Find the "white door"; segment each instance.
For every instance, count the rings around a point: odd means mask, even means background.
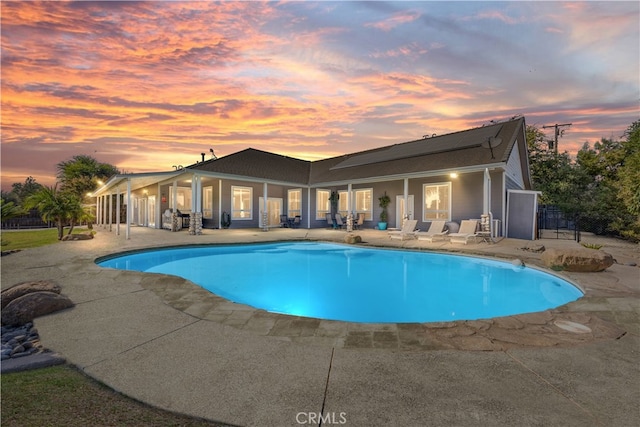
[[[401,228],[406,215],[407,219],[414,219],[414,195],[408,195],[407,202],[407,209],[405,209],[404,202],[404,195],[396,195],[396,228]]]
[[[157,196],[153,195],[148,197],[147,210],[147,223],[148,227],[155,228],[156,224],[156,197]]]
[[[283,206],[283,198],[273,198],[269,197],[267,200],[268,222],[269,227],[279,227],[280,223],[280,215],[282,214]],[[259,227],[262,228],[263,226],[263,217],[262,212],[264,208],[264,197],[259,197],[260,214],[259,221]]]
[[[147,199],[145,198],[142,198],[138,199],[138,213],[137,224],[140,226],[144,226],[146,225],[147,211]]]

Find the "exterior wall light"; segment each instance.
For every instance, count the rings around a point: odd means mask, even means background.
[[[451,174],[450,172],[450,177],[455,179],[456,178],[458,177],[458,174],[454,172],[452,172]]]

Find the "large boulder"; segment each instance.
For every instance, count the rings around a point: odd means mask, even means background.
[[[29,281],[16,284],[4,290],[0,294],[0,309],[6,307],[9,303],[18,298],[29,293],[45,291],[60,294],[61,290],[60,286],[50,281],[42,280],[40,281]]]
[[[350,244],[355,244],[363,242],[361,236],[353,234],[347,234],[344,238],[344,242]]]
[[[601,250],[585,249],[548,249],[542,254],[541,258],[546,266],[556,270],[563,270],[573,272],[597,272],[602,271],[614,264],[613,256]]]
[[[1,315],[1,321],[3,325],[15,326],[24,324],[31,321],[35,318],[74,306],[73,302],[67,297],[54,292],[41,291],[26,294],[13,300],[3,308]]]

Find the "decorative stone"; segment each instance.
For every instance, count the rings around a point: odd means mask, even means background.
[[[61,290],[60,286],[50,281],[46,281],[29,281],[16,284],[6,289],[0,293],[1,302],[0,303],[0,308],[3,308],[13,300],[29,293],[44,291],[60,294]]]
[[[557,249],[553,248],[547,250],[542,254],[541,258],[546,266],[556,270],[564,270],[572,272],[597,272],[602,271],[614,264],[613,256],[601,250],[583,249]]]
[[[344,239],[344,242],[348,244],[355,244],[363,242],[361,236],[352,234],[347,234]]]
[[[74,306],[72,301],[67,297],[53,292],[42,291],[26,294],[12,301],[2,310],[1,317],[2,324],[9,325],[21,325],[34,319],[34,318],[48,314]]]

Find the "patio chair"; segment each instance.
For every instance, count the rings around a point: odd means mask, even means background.
[[[327,223],[330,228],[334,228],[335,230],[336,226],[334,220],[334,219],[330,213],[327,213],[326,215],[326,219]]]
[[[478,220],[463,220],[461,223],[460,228],[458,232],[449,234],[449,236],[451,243],[462,243],[467,244],[470,239],[476,239],[477,235]]]
[[[286,228],[289,226],[288,217],[287,215],[280,215],[280,227],[282,228]]]
[[[335,216],[335,221],[336,227],[341,229],[347,226],[346,225],[343,221],[340,213],[336,213]]]
[[[353,225],[354,229],[358,230],[364,224],[365,214],[363,213],[358,213],[358,217],[356,221],[355,221]]]
[[[490,213],[481,215],[480,227],[480,231],[477,232],[477,235],[485,242],[490,243],[494,243],[492,226],[493,220],[492,212],[488,212]]]
[[[391,239],[398,239],[403,240],[408,239],[412,239],[416,237],[416,230],[417,220],[406,220],[403,225],[401,230],[397,230],[389,231],[388,234]]]
[[[291,228],[299,228],[301,224],[301,216],[298,215],[294,217],[292,222],[291,224]]]
[[[445,240],[447,232],[448,232],[445,228],[445,220],[438,220],[436,221],[432,221],[428,230],[424,232],[419,231],[415,233],[416,239],[431,242],[438,240]]]

